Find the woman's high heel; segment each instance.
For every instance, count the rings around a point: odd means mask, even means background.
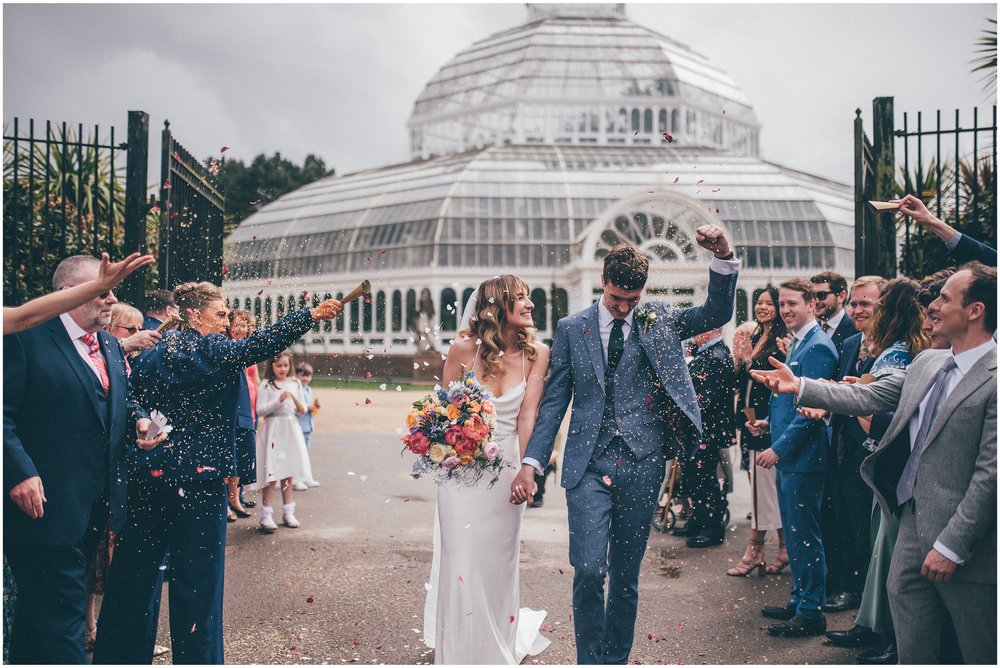
[[[777,574],[783,571],[787,567],[789,563],[785,544],[779,544],[779,553],[776,559],[766,566],[766,574]]]
[[[764,540],[750,540],[745,553],[737,566],[726,571],[726,575],[737,577],[748,577],[754,570],[758,570],[758,577],[762,577],[765,575],[766,563],[763,550]]]
[[[239,518],[247,518],[251,516],[250,513],[230,503],[229,507],[232,513],[236,515]]]

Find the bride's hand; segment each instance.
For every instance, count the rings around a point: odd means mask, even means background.
[[[534,476],[535,472],[534,467],[529,464],[522,464],[520,471],[517,473],[511,484],[511,495],[510,500],[512,504],[518,505],[525,502],[530,502],[537,488],[534,482]]]

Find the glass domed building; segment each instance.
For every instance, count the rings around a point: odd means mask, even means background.
[[[353,303],[344,318],[319,326],[300,343],[307,353],[413,354],[414,326],[420,312],[439,351],[455,333],[464,301],[482,279],[507,271],[524,277],[531,287],[539,336],[550,339],[558,319],[592,303],[598,297],[603,257],[614,244],[625,241],[645,249],[652,260],[646,295],[684,306],[704,299],[709,255],[694,243],[694,228],[707,222],[724,226],[743,263],[737,298],[737,323],[747,318],[755,293],[768,284],[829,269],[849,276],[853,270],[853,197],[848,186],[762,160],[758,154],[759,125],[749,101],[727,74],[688,47],[626,19],[623,5],[528,5],[528,22],[475,43],[440,69],[416,100],[409,122],[412,162],[317,181],[284,196],[247,218],[226,240],[227,290],[234,304],[257,312],[265,324],[300,305],[332,296],[331,285],[346,290],[363,277],[374,285],[371,302]]]

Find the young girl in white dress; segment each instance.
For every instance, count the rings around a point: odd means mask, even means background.
[[[263,489],[259,529],[271,533],[278,529],[273,517],[272,501],[276,487],[280,482],[283,505],[283,524],[291,529],[301,526],[295,515],[296,505],[293,500],[292,478],[303,480],[312,480],[312,474],[308,455],[298,416],[303,415],[307,409],[302,399],[301,385],[297,379],[290,376],[291,358],[287,351],[270,360],[265,373],[265,379],[259,386],[256,404],[257,416],[264,419],[256,434],[257,454],[257,480],[252,487],[256,489]]]
[[[474,487],[448,481],[438,486],[432,570],[424,611],[424,643],[435,649],[435,664],[519,664],[526,654],[538,655],[550,642],[538,633],[546,612],[520,608],[518,571],[521,523],[525,506],[510,503],[510,486],[533,428],[549,363],[549,348],[535,340],[528,286],[517,276],[501,275],[481,284],[447,356],[443,376],[443,385],[461,378],[464,371],[471,370],[494,398],[497,420],[492,441],[500,446],[505,460],[511,465],[491,487],[488,483],[490,476],[484,476]]]

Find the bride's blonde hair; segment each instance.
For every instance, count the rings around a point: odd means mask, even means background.
[[[506,374],[501,359],[501,354],[504,348],[502,333],[519,294],[529,295],[528,285],[519,277],[509,274],[504,274],[484,281],[480,286],[476,296],[476,307],[467,329],[462,330],[458,335],[473,337],[481,342],[477,347],[477,354],[483,365],[482,378],[491,376],[499,378]],[[518,329],[516,343],[530,362],[537,358],[535,328],[530,327]]]

